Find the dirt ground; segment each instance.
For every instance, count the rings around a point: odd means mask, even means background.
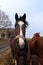
[[[12,58],[14,58],[12,56],[10,48],[8,49],[2,53],[0,52],[0,65],[12,65]],[[0,39],[0,51],[1,51],[1,49],[3,50],[4,49],[4,45],[6,47],[6,46],[9,46],[9,39]],[[3,47],[1,48],[1,47]]]
[[[7,51],[2,54],[0,54],[0,65],[14,65],[12,62],[13,57],[11,52],[12,51],[8,49]],[[8,40],[7,40],[0,39],[0,45],[2,46],[10,43],[9,42]]]
[[[12,65],[12,58],[13,58],[11,53],[9,53],[9,54],[4,57],[5,58],[0,59],[0,65]]]

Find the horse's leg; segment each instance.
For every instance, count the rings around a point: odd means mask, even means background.
[[[17,63],[15,64],[19,65],[19,57],[17,57]]]
[[[27,55],[23,56],[24,60],[24,65],[27,65],[27,56],[25,56]]]
[[[28,41],[28,48],[27,59],[27,65],[30,65],[30,45]]]
[[[32,65],[39,65],[39,60],[37,56],[36,55],[32,55]]]
[[[14,50],[11,50],[13,57],[14,59]]]
[[[13,56],[12,63],[15,65],[14,53],[14,52],[11,48],[12,56]]]
[[[12,62],[14,65],[18,65],[18,63],[17,58],[14,54],[14,50],[11,50],[13,57]],[[16,57],[16,59],[14,58]]]
[[[41,65],[40,62],[39,65]]]
[[[24,65],[24,58],[25,57],[21,56],[19,58],[19,65]]]
[[[18,65],[17,60],[15,59],[13,59],[13,63],[14,61],[13,65]]]
[[[26,65],[30,65],[30,58],[27,54],[26,63]]]
[[[24,58],[25,57],[21,56],[18,58],[17,65],[24,65]]]
[[[17,62],[16,58],[15,61],[15,65],[18,65]]]

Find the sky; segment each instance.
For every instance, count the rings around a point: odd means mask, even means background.
[[[43,36],[43,0],[0,0],[0,10],[4,11],[9,17],[12,22],[12,27],[14,27],[15,21],[15,13],[18,13],[18,16],[22,16],[25,12],[26,14],[26,19],[29,24],[29,25],[26,30],[26,37],[30,38],[31,37],[32,37],[34,33],[39,32],[40,32],[40,35]]]

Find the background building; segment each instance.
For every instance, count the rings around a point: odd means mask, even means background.
[[[8,28],[6,29],[0,28],[0,38],[10,38],[13,34],[14,36],[14,28]]]

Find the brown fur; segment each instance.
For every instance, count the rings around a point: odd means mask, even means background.
[[[43,65],[43,35],[41,38],[39,34],[39,37],[38,34],[34,34],[36,35],[31,39],[30,44],[31,56],[33,54],[38,56],[36,57],[38,57],[41,64],[42,65]]]
[[[15,23],[15,36],[12,36],[10,40],[10,47],[11,47],[11,51],[12,51],[13,58],[17,60],[17,65],[28,65],[29,62],[28,62],[29,61],[29,48],[28,47],[27,41],[25,37],[25,31],[28,24],[27,24],[27,21],[26,21],[26,14],[24,14],[22,17],[18,18],[18,16],[16,12],[15,19],[16,19],[16,23]],[[25,44],[24,47],[22,48],[19,46],[19,37],[22,37],[24,39]],[[20,28],[19,28],[18,23],[19,21],[23,21],[24,22],[24,25],[22,26],[22,33],[23,33],[23,36],[19,36],[20,35]],[[21,56],[23,56],[21,57]],[[22,63],[20,64],[20,63]],[[23,59],[23,60],[22,59]],[[28,63],[27,62],[28,62]]]

